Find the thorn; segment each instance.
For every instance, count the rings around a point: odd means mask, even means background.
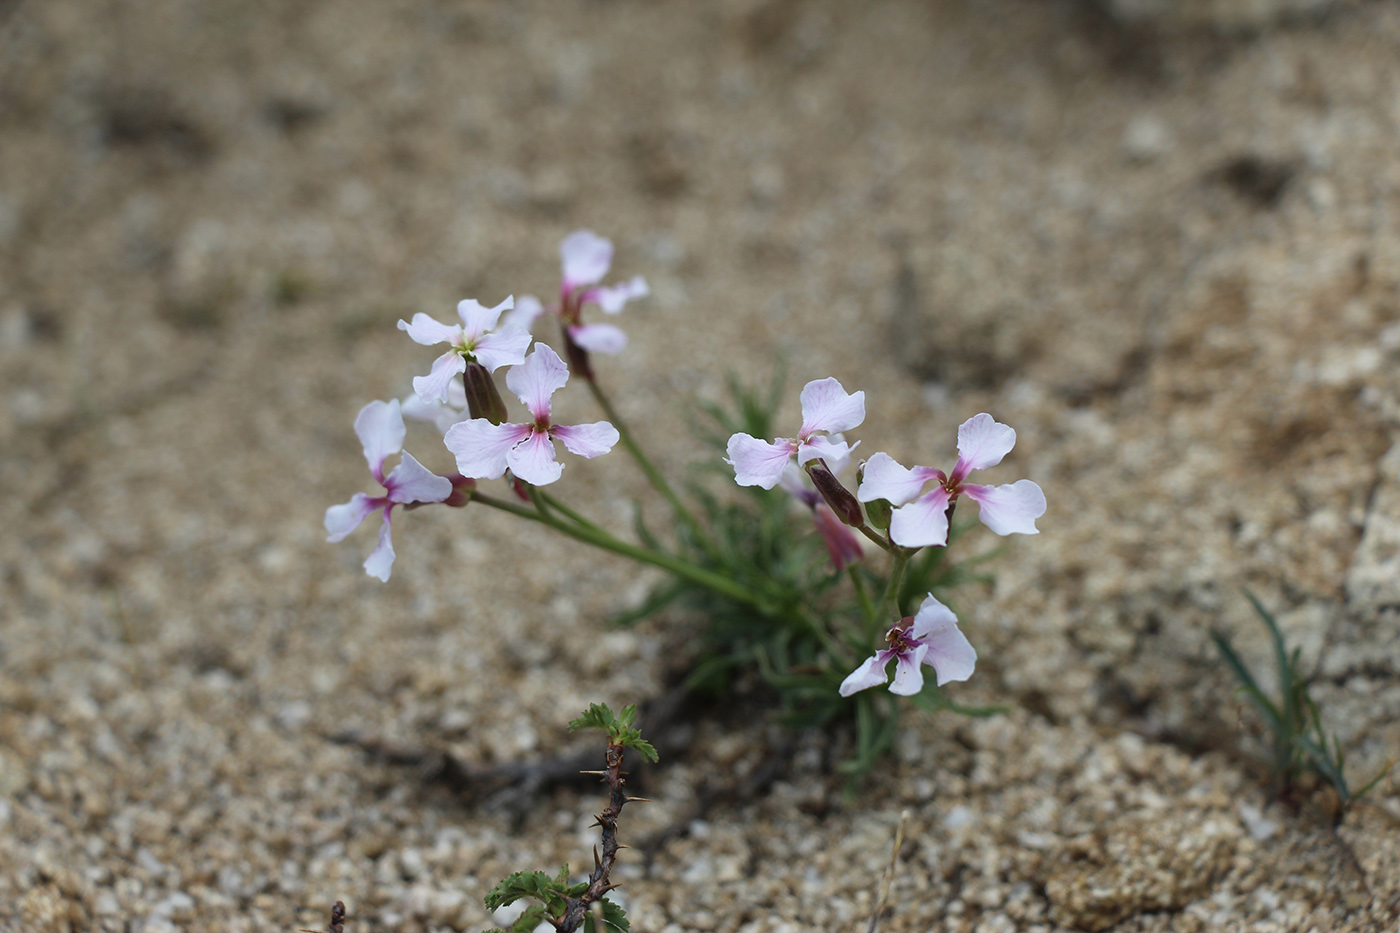
[[[627,802],[654,802],[652,799],[639,797],[634,797],[630,796],[625,798]]]
[[[633,848],[629,845],[623,844],[618,844],[617,847],[619,849],[629,849]]]
[[[582,770],[578,773],[588,775],[601,775],[606,776],[608,772],[601,770]]]

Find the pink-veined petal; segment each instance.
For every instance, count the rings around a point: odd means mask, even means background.
[[[743,486],[758,486],[771,490],[780,480],[786,464],[797,450],[795,441],[780,438],[777,443],[768,443],[744,433],[735,433],[728,441],[726,462],[734,467],[737,484]]]
[[[385,498],[373,498],[358,492],[348,502],[330,507],[325,511],[324,526],[328,534],[327,541],[332,543],[341,541],[353,531],[370,514],[385,504]]]
[[[548,433],[533,430],[531,435],[522,443],[512,448],[507,455],[510,469],[519,479],[536,486],[543,486],[554,482],[559,479],[564,465],[556,461],[556,452]]]
[[[947,509],[949,498],[947,491],[941,485],[926,494],[907,504],[895,509],[891,517],[890,535],[894,542],[906,547],[943,546],[947,544],[948,528]]]
[[[810,507],[821,501],[819,496],[808,484],[805,477],[805,472],[790,459],[785,462],[778,484],[786,491]]]
[[[922,690],[924,679],[920,665],[928,651],[927,645],[919,645],[911,651],[899,653],[896,657],[896,667],[893,681],[890,686],[890,692],[900,695],[909,696],[917,694]]]
[[[861,482],[857,491],[857,499],[863,503],[883,499],[898,507],[917,497],[928,482],[936,477],[936,471],[931,468],[917,466],[912,469],[905,468],[886,453],[877,451],[864,465]]]
[[[446,402],[450,396],[450,385],[456,377],[465,371],[466,361],[457,350],[452,349],[435,359],[429,373],[425,376],[414,377],[413,384],[415,392],[422,401],[430,403],[437,402]]]
[[[449,479],[435,474],[423,466],[411,454],[404,452],[400,462],[385,480],[389,500],[398,503],[408,503],[413,502],[434,503],[444,501],[452,493],[452,484]]]
[[[855,445],[849,445],[843,442],[839,442],[825,436],[819,435],[810,438],[807,442],[798,444],[797,459],[800,466],[816,459],[822,459],[828,462],[828,469],[832,460],[848,462],[851,453],[860,442]]]
[[[628,341],[626,334],[618,327],[608,324],[586,324],[569,326],[569,334],[574,343],[587,351],[610,355],[621,353],[626,348]]]
[[[455,455],[459,470],[464,476],[477,479],[496,479],[503,475],[508,466],[508,455],[511,449],[532,434],[531,426],[511,423],[496,425],[485,419],[472,419],[453,425],[446,433],[444,440],[446,447]]]
[[[474,299],[466,299],[459,302],[457,308],[458,315],[462,322],[463,339],[468,342],[475,341],[495,327],[502,313],[513,309],[515,305],[513,296],[509,296],[496,306],[489,308]]]
[[[365,561],[363,565],[367,574],[385,582],[389,579],[395,556],[391,538],[390,510],[386,508],[379,535],[377,545]]]
[[[1014,429],[997,421],[988,413],[979,413],[963,423],[958,430],[959,461],[955,471],[959,480],[971,471],[984,469],[997,465],[1014,447],[1016,436]]]
[[[563,275],[561,289],[567,293],[580,286],[597,284],[606,274],[612,261],[613,247],[611,242],[590,230],[585,229],[572,232],[561,242],[560,251]]]
[[[979,519],[993,532],[1003,536],[1011,533],[1038,534],[1035,521],[1046,512],[1047,503],[1043,492],[1037,484],[1029,480],[1020,480],[1012,484],[989,486],[964,484],[961,489],[968,497],[979,503]]]
[[[885,648],[867,659],[843,681],[839,688],[840,696],[848,697],[857,692],[887,683],[886,665],[895,652]]]
[[[514,325],[508,324],[496,332],[480,338],[477,342],[472,354],[488,371],[492,372],[504,365],[514,366],[522,364],[532,339],[529,333]]]
[[[527,356],[522,364],[514,367],[506,374],[507,387],[519,397],[536,419],[550,417],[550,396],[565,385],[569,377],[568,367],[551,347],[544,344],[536,344],[535,349]]]
[[[605,312],[611,314],[620,313],[629,301],[650,295],[649,287],[644,278],[640,276],[635,276],[628,282],[587,290],[581,301],[595,303]]]
[[[616,445],[620,438],[618,430],[607,421],[570,426],[556,425],[551,427],[549,433],[556,439],[562,442],[571,453],[590,459],[607,453]]]
[[[932,630],[922,641],[927,650],[922,662],[933,667],[936,673],[936,683],[940,686],[949,682],[967,681],[973,674],[977,657],[976,650],[954,622],[948,622]]]
[[[865,415],[864,392],[847,393],[834,377],[808,382],[799,394],[804,422],[799,436],[806,438],[816,431],[835,433],[851,430],[863,422]]]
[[[404,331],[418,344],[428,346],[446,342],[455,346],[462,342],[462,331],[459,326],[443,324],[425,313],[420,312],[413,315],[411,323],[400,319],[397,325],[399,329]]]
[[[930,593],[926,597],[915,616],[909,632],[911,639],[922,640],[931,632],[944,626],[956,624],[957,618],[953,611]]]
[[[535,320],[545,312],[545,307],[539,299],[532,295],[523,295],[517,301],[514,310],[505,315],[504,325],[517,327],[527,332],[531,332]]]
[[[394,399],[387,402],[376,400],[363,407],[357,416],[354,426],[355,432],[362,444],[364,455],[371,472],[382,485],[383,479],[382,466],[386,457],[401,450],[406,431],[398,400]]]
[[[823,457],[830,472],[834,475],[839,477],[849,466],[852,452],[859,446],[860,441],[853,445],[848,444],[843,434],[839,433],[830,434],[830,440],[834,446],[832,452]],[[844,452],[838,452],[834,447],[843,445],[845,448]]]

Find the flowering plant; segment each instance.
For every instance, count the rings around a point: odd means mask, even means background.
[[[377,509],[385,515],[379,545],[365,564],[366,572],[387,581],[394,560],[388,521],[395,504],[489,507],[666,572],[670,579],[619,622],[633,623],[679,601],[699,609],[708,621],[701,654],[693,663],[687,686],[727,691],[744,671],[758,671],[795,722],[816,724],[844,717],[855,723],[856,748],[844,767],[857,773],[867,769],[892,742],[902,696],[929,708],[948,707],[975,714],[943,697],[941,686],[971,677],[977,653],[949,607],[933,595],[969,577],[968,565],[947,560],[954,509],[964,495],[977,504],[979,520],[997,535],[1035,534],[1047,500],[1030,479],[999,486],[968,483],[971,472],[996,467],[1015,445],[1015,431],[986,413],[975,414],[958,429],[956,462],[950,472],[926,466],[905,468],[883,451],[858,464],[853,490],[841,478],[861,443],[846,439],[865,419],[865,392],[849,392],[833,377],[809,380],[799,394],[803,422],[792,436],[778,436],[772,419],[782,393],[780,376],[765,397],[732,382],[733,406],[700,406],[707,418],[706,439],[719,449],[711,467],[728,472],[747,496],[719,495],[696,483],[684,499],[654,465],[611,403],[589,355],[624,351],[627,337],[613,325],[582,322],[585,305],[613,314],[649,291],[640,276],[617,286],[601,286],[612,261],[612,243],[589,231],[576,231],[561,244],[562,277],[558,302],[549,308],[530,295],[486,307],[471,299],[459,304],[460,325],[444,325],[422,312],[398,326],[420,345],[449,344],[425,376],[414,378],[415,397],[366,405],[355,424],[373,475],[387,490],[380,498],[361,494],[325,514],[329,541],[339,541]],[[638,514],[635,541],[622,538],[549,490],[564,475],[555,440],[574,456],[598,459],[620,446],[675,514],[677,534],[669,544],[650,532]],[[388,477],[381,470],[386,457],[403,449],[403,414],[434,424],[460,472],[436,477],[406,452]],[[550,401],[573,377],[585,384],[606,420],[576,425],[555,424]],[[561,354],[530,336],[529,329],[547,312],[559,318]],[[528,417],[512,422],[495,380],[504,367],[506,387],[521,400]],[[486,490],[482,481],[504,480],[504,495]],[[869,689],[888,683],[891,660],[896,672],[887,694]],[[933,667],[934,682],[925,682],[922,665]]]

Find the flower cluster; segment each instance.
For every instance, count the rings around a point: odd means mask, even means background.
[[[354,425],[381,495],[357,494],[324,515],[329,541],[342,541],[370,515],[382,514],[378,543],[364,565],[368,574],[387,581],[394,561],[390,522],[396,508],[473,505],[498,510],[660,570],[672,578],[632,616],[640,618],[681,597],[708,609],[714,628],[705,650],[725,655],[698,659],[721,678],[744,663],[757,663],[768,682],[804,703],[838,686],[861,735],[859,769],[867,768],[892,733],[885,704],[859,692],[886,683],[893,694],[914,695],[926,689],[923,665],[934,668],[936,686],[969,679],[978,656],[951,609],[932,594],[957,577],[936,569],[948,543],[953,512],[962,497],[976,504],[981,522],[997,535],[1034,534],[1047,502],[1038,484],[1024,479],[1000,486],[971,482],[973,472],[994,468],[1014,449],[1016,432],[984,412],[958,427],[956,460],[949,471],[922,465],[906,467],[882,450],[858,464],[853,486],[842,480],[861,444],[847,438],[866,421],[865,392],[848,392],[835,377],[812,380],[800,389],[801,423],[790,435],[769,438],[773,398],[766,404],[736,388],[737,416],[710,411],[725,430],[716,438],[739,486],[752,489],[747,497],[718,497],[696,487],[690,503],[669,484],[615,410],[594,373],[589,355],[622,352],[628,338],[613,324],[584,321],[584,309],[595,306],[610,316],[649,291],[642,278],[604,286],[613,256],[613,244],[588,230],[569,233],[560,246],[561,275],[557,299],[549,305],[532,296],[508,297],[491,307],[470,298],[457,304],[457,321],[446,324],[421,311],[397,326],[420,346],[446,346],[404,400],[373,401],[362,409]],[[559,445],[572,455],[592,460],[621,447],[671,511],[676,538],[665,544],[636,515],[636,543],[619,537],[547,488],[562,478]],[[457,472],[437,475],[404,450],[406,417],[432,423]],[[560,424],[554,408],[557,393],[581,379],[605,420]],[[530,329],[547,313],[561,324],[555,347],[535,342]],[[524,412],[513,418],[498,385],[501,375]],[[827,550],[829,567],[808,544],[813,527]],[[504,478],[508,494],[499,498],[478,484]],[[810,515],[811,525],[793,521],[793,499]],[[386,475],[385,461],[397,453],[399,463]],[[878,649],[856,665],[874,641]]]
[[[539,487],[558,481],[564,466],[557,461],[553,441],[560,441],[572,453],[589,459],[608,453],[620,439],[617,429],[605,421],[579,425],[554,424],[551,414],[551,396],[568,382],[569,369],[553,349],[541,343],[528,353],[532,340],[529,327],[544,308],[534,296],[524,296],[518,305],[512,296],[490,308],[471,298],[457,303],[459,324],[445,324],[421,311],[397,326],[424,347],[447,343],[448,349],[433,362],[427,374],[413,378],[414,395],[403,401],[370,402],[354,423],[372,473],[386,490],[383,496],[356,495],[347,503],[329,508],[324,519],[329,542],[338,542],[348,535],[371,513],[382,510],[384,521],[377,546],[365,563],[366,573],[387,582],[395,559],[389,521],[394,505],[465,504],[475,493],[475,480],[500,478],[509,471],[514,481]],[[611,325],[581,325],[579,315],[584,304],[597,304],[609,313],[618,313],[629,300],[649,294],[643,278],[610,287],[597,286],[612,264],[612,242],[584,229],[566,236],[561,247],[562,275],[560,304],[554,309],[566,323],[565,344],[603,352],[619,352],[626,344],[625,334]],[[387,456],[401,452],[405,434],[403,415],[434,423],[457,462],[458,474],[436,476],[408,453],[386,478],[381,469]],[[505,408],[491,375],[507,366],[506,385],[520,400],[532,419],[527,423],[505,423]]]
[[[950,473],[930,467],[905,468],[885,452],[877,452],[863,464],[855,496],[836,479],[856,446],[847,444],[842,433],[860,425],[865,417],[864,392],[847,393],[835,378],[809,381],[800,394],[803,422],[795,437],[764,441],[738,431],[729,438],[727,451],[737,484],[771,489],[779,483],[816,509],[817,524],[838,571],[860,557],[859,544],[849,528],[857,529],[905,562],[911,549],[947,546],[950,518],[958,498],[964,495],[979,505],[979,519],[997,535],[1038,533],[1035,522],[1046,510],[1045,496],[1037,484],[1027,479],[995,487],[964,482],[971,472],[996,466],[1015,447],[1016,431],[983,412],[965,421],[958,430],[958,459]],[[969,678],[977,655],[956,625],[956,616],[930,594],[918,614],[895,621],[886,634],[888,646],[869,659],[842,683],[841,692],[844,696],[886,681],[885,668],[891,659],[899,660],[892,692],[906,694],[922,690],[921,662],[934,666],[940,683]],[[799,478],[804,467],[817,493],[807,490]],[[838,517],[847,527],[838,532],[834,520]],[[867,503],[868,522],[858,503]]]

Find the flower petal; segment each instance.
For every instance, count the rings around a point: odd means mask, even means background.
[[[496,332],[480,338],[476,343],[473,354],[478,362],[491,372],[504,365],[516,366],[522,364],[532,339],[529,333],[514,325],[508,324]]]
[[[466,362],[463,356],[455,349],[451,349],[435,360],[428,375],[413,378],[414,391],[422,401],[430,403],[437,402],[446,402],[450,396],[450,385],[456,377],[465,371]]]
[[[618,327],[608,324],[588,324],[569,327],[569,335],[578,346],[591,352],[613,355],[620,353],[626,348],[628,341],[626,334]]]
[[[848,697],[857,692],[886,683],[889,678],[885,669],[889,659],[895,655],[892,650],[884,649],[867,659],[843,681],[839,688],[840,696]]]
[[[606,274],[612,261],[613,246],[610,241],[589,230],[584,229],[572,232],[561,242],[560,251],[563,272],[561,290],[567,293],[580,286],[597,284]]]
[[[325,513],[324,526],[328,534],[327,541],[332,543],[341,541],[347,536],[370,514],[385,504],[385,499],[370,497],[362,493],[357,493],[346,503],[329,507]]]
[[[894,510],[891,520],[890,535],[894,542],[906,547],[943,546],[947,544],[948,528],[947,509],[949,497],[947,491],[941,485],[912,502]]]
[[[536,344],[535,350],[526,357],[522,364],[514,367],[506,374],[507,387],[517,395],[536,419],[550,417],[550,398],[554,392],[565,385],[569,377],[568,368],[554,350],[545,344]]]
[[[403,417],[434,423],[439,433],[444,433],[454,424],[464,419],[466,415],[462,408],[438,402],[424,402],[414,393],[400,401]],[[448,385],[462,388],[460,381],[453,381]],[[463,389],[461,404],[465,407],[465,398]]]
[[[503,475],[508,466],[509,451],[532,433],[531,426],[511,423],[495,425],[483,418],[463,421],[452,426],[446,433],[444,440],[446,446],[456,457],[459,470],[464,476],[477,479],[496,479]]]
[[[961,487],[963,492],[979,504],[979,519],[998,536],[1014,533],[1029,534],[1039,533],[1034,522],[1046,512],[1047,503],[1043,492],[1037,484],[1029,480],[1021,480],[1011,484],[988,486],[965,484]]]
[[[387,499],[397,503],[408,503],[413,502],[434,503],[444,501],[452,493],[452,484],[449,479],[436,475],[423,466],[410,454],[404,452],[400,462],[386,479],[385,485],[389,491]]]
[[[378,544],[365,561],[363,565],[367,574],[378,578],[381,582],[385,582],[389,579],[395,556],[391,538],[390,509],[385,509],[384,520],[379,533]]]
[[[462,342],[462,331],[459,326],[443,324],[425,313],[420,312],[413,315],[411,323],[400,319],[397,326],[408,334],[413,340],[421,345],[429,346],[444,342],[454,345]]]
[[[957,617],[949,608],[930,593],[926,597],[915,616],[909,632],[910,637],[917,640],[922,640],[931,632],[944,626],[957,624]]]
[[[835,433],[850,430],[862,423],[865,416],[864,391],[848,394],[833,376],[805,384],[800,394],[800,398],[804,420],[799,436],[806,438],[816,431]]]
[[[777,443],[768,443],[744,433],[735,433],[728,441],[726,462],[735,468],[737,484],[744,486],[759,486],[765,489],[772,489],[780,480],[786,464],[796,451],[796,442],[786,439],[779,439]]]
[[[827,461],[829,470],[831,461],[848,462],[851,453],[860,442],[855,445],[848,445],[843,440],[839,442],[825,436],[819,435],[810,438],[807,442],[799,444],[797,452],[797,459],[800,466],[816,459],[822,459]]]
[[[487,308],[475,299],[466,299],[458,302],[457,311],[462,323],[463,338],[467,342],[475,341],[495,327],[503,311],[511,310],[515,305],[513,296],[509,296],[495,307]]]
[[[926,645],[920,645],[908,652],[902,652],[897,655],[895,675],[889,691],[899,695],[908,696],[917,694],[923,689],[924,679],[920,665],[929,649]]]
[[[564,465],[557,462],[555,448],[547,433],[540,431],[532,431],[531,436],[522,443],[512,448],[507,455],[510,469],[518,478],[533,485],[540,486],[552,483],[559,479]]]
[[[931,468],[917,466],[912,469],[906,469],[886,453],[877,451],[864,465],[861,482],[857,491],[857,499],[863,503],[883,499],[897,506],[903,505],[918,496],[927,482],[935,478],[936,471]]]
[[[532,295],[522,295],[516,303],[514,310],[505,316],[505,325],[517,327],[527,332],[531,332],[534,321],[545,312],[544,306],[538,298]]]
[[[989,413],[979,413],[966,421],[959,427],[958,434],[959,463],[955,471],[960,480],[968,471],[985,469],[997,465],[1014,446],[1016,438],[1015,430],[1006,425],[995,421]]]
[[[924,637],[924,645],[928,650],[922,662],[933,667],[936,673],[936,681],[939,686],[949,682],[967,681],[974,673],[977,652],[955,622],[949,622],[932,631]]]
[[[383,482],[382,466],[386,457],[401,450],[406,431],[397,398],[387,402],[376,400],[363,407],[357,416],[354,427],[357,436],[362,443],[364,456],[372,473],[378,481]]]
[[[562,442],[571,453],[590,459],[607,453],[616,445],[620,438],[618,430],[609,422],[602,421],[594,423],[570,426],[562,425],[552,426],[549,433],[554,438]]]
[[[594,302],[606,313],[613,314],[620,313],[630,300],[646,297],[650,294],[649,287],[644,278],[640,276],[634,276],[629,282],[621,283],[615,285],[590,289],[581,297],[581,303]]]

